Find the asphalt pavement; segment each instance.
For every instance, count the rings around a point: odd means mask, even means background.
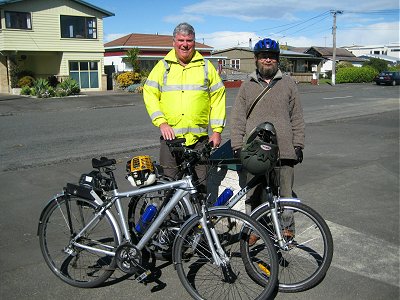
[[[325,278],[318,286],[305,292],[289,294],[278,293],[274,299],[326,300],[349,299],[399,299],[399,157],[399,106],[390,109],[375,107],[368,113],[342,118],[335,116],[328,120],[320,121],[317,117],[307,124],[306,148],[304,162],[296,168],[295,190],[303,201],[318,211],[327,221],[333,235],[335,248],[333,262]],[[118,271],[105,286],[93,289],[81,289],[68,286],[53,275],[43,260],[36,234],[38,220],[41,210],[50,197],[60,191],[66,182],[91,169],[89,160],[62,162],[49,165],[0,172],[1,191],[0,234],[1,239],[0,250],[0,299],[8,299],[146,299],[159,300],[190,298],[181,285],[173,266],[165,262],[158,262],[159,270],[156,281],[144,285]],[[131,99],[113,101],[113,93],[106,93],[95,99],[94,95],[40,101],[36,99],[0,94],[0,117],[29,111],[74,110],[86,107],[129,106]],[[335,89],[339,92],[349,86],[304,86],[302,93],[320,92],[324,89]],[[136,153],[120,153],[116,158],[120,162],[117,166],[118,178],[123,181],[124,162]],[[149,155],[157,156],[157,148],[146,150]]]

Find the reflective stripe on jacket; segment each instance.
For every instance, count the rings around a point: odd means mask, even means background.
[[[209,125],[213,131],[221,133],[226,123],[225,100],[225,88],[217,72],[211,62],[203,58],[201,54],[196,51],[194,56],[190,63],[185,66],[180,65],[175,55],[175,50],[173,49],[166,55],[164,59],[159,61],[150,73],[144,86],[143,93],[145,105],[148,113],[154,125],[158,127],[163,123],[167,122],[174,130],[175,134],[178,138],[182,137],[186,137],[186,145],[191,145],[197,142],[200,137],[208,134]]]

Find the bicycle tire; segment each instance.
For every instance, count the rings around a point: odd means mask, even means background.
[[[146,250],[153,254],[157,260],[167,261],[171,261],[172,257],[172,249],[176,234],[185,221],[189,216],[188,209],[183,202],[179,202],[171,212],[167,218],[157,230],[152,239],[146,246]],[[132,236],[135,231],[133,227],[138,223],[148,204],[154,203],[158,206],[158,212],[168,192],[173,192],[170,190],[162,190],[133,197],[132,196],[128,209],[128,226]]]
[[[280,292],[298,292],[307,290],[315,286],[322,281],[331,264],[333,253],[333,239],[329,228],[324,219],[314,210],[303,203],[287,201],[280,201],[278,213],[280,222],[282,226],[281,215],[285,210],[289,210],[293,211],[294,221],[294,238],[287,241],[288,249],[283,251],[277,244],[277,237],[272,225],[270,210],[270,206],[266,204],[262,207],[256,210],[251,216],[262,224],[274,242],[277,250],[279,263],[279,272],[278,279]],[[282,234],[285,227],[281,226]]]
[[[208,217],[208,223],[212,222],[212,227],[216,229],[221,244],[230,261],[228,267],[224,269],[214,264],[211,253],[200,223],[200,216],[194,216],[186,222],[177,236],[174,246],[174,263],[180,280],[187,291],[194,299],[267,299],[276,289],[278,272],[277,255],[269,236],[265,233],[261,225],[244,213],[226,208],[214,208],[209,210]],[[258,243],[249,250],[249,246],[243,249],[243,243],[248,243],[250,229],[260,236]],[[265,267],[264,281],[260,284],[253,280],[254,274],[264,272],[256,265],[262,262]],[[251,277],[248,273],[252,273]]]
[[[115,257],[72,246],[68,248],[71,238],[79,231],[83,228],[83,224],[92,219],[93,215],[97,211],[98,205],[92,201],[73,196],[65,195],[54,199],[45,209],[42,214],[43,217],[39,226],[38,232],[41,251],[47,264],[53,273],[59,278],[70,285],[77,287],[87,288],[99,286],[111,276],[116,267]],[[103,249],[112,250],[116,250],[118,244],[118,240],[116,232],[108,215],[106,213],[103,218],[88,232],[78,242],[97,247]],[[69,228],[67,207],[69,208],[72,233]],[[70,250],[69,254],[66,249]]]

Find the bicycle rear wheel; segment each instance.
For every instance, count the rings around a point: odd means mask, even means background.
[[[115,260],[113,256],[92,251],[70,245],[71,240],[93,217],[97,210],[98,205],[92,201],[73,196],[60,196],[52,201],[45,209],[42,214],[42,218],[39,227],[38,232],[41,251],[47,264],[53,273],[63,281],[73,286],[86,288],[98,286],[108,279],[114,271],[116,266]],[[112,223],[107,213],[102,219],[78,240],[79,243],[102,250],[114,251],[118,245],[118,239]]]
[[[278,269],[276,253],[269,237],[258,223],[245,214],[229,209],[218,208],[209,210],[208,221],[210,231],[214,227],[227,260],[224,266],[218,266],[215,262],[200,222],[200,216],[193,217],[184,225],[178,235],[174,245],[174,260],[178,275],[184,287],[194,299],[267,299],[276,288]],[[260,238],[256,244],[250,247],[248,245],[249,233],[257,234]],[[258,283],[253,280],[255,276],[263,278],[262,282]]]
[[[266,230],[275,244],[277,250],[279,262],[279,291],[284,292],[297,292],[306,290],[311,288],[318,284],[324,277],[331,263],[333,254],[333,241],[331,233],[325,221],[316,211],[302,203],[287,201],[280,201],[278,213],[278,217],[281,228],[280,228],[282,235],[287,235],[286,242],[287,249],[281,249],[277,243],[277,238],[271,217],[270,206],[266,205],[255,211],[252,217],[259,221]],[[284,225],[285,223],[282,217],[287,210],[293,212],[294,223]],[[295,236],[289,237],[287,232],[292,232]]]

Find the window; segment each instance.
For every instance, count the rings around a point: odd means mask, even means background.
[[[6,28],[21,29],[32,29],[31,22],[31,14],[26,12],[18,12],[6,11],[5,14],[6,24]]]
[[[71,16],[67,16],[62,15],[60,16],[61,32],[61,38],[75,38],[92,39],[96,39],[97,35],[96,18],[88,17]]]
[[[231,67],[236,69],[240,69],[240,60],[238,59],[231,59],[230,61],[230,65]]]
[[[98,62],[94,61],[70,61],[69,63],[70,77],[77,81],[81,88],[99,88],[98,69]]]

